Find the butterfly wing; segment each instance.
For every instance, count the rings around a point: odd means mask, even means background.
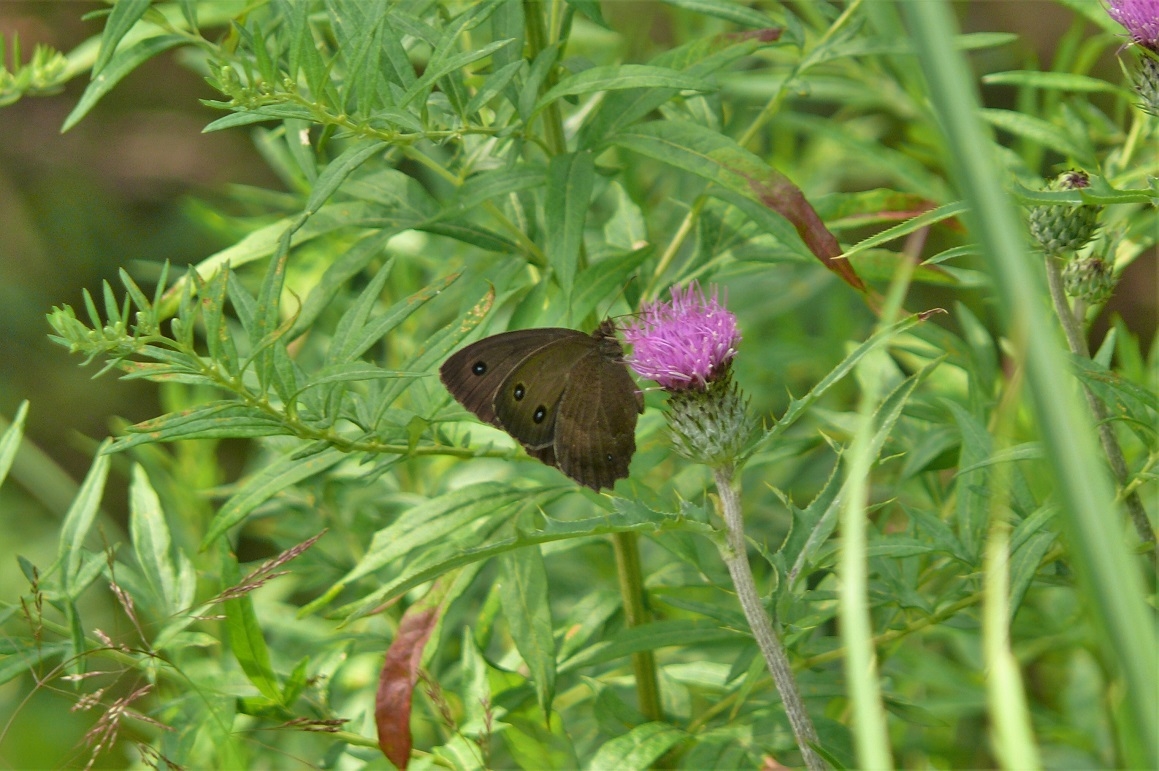
[[[628,477],[629,464],[635,449],[635,430],[638,413],[643,411],[642,395],[638,391],[623,362],[595,353],[580,360],[572,370],[567,388],[561,398],[555,428],[554,461],[561,471],[581,484],[596,490],[613,487],[616,479]]]
[[[541,328],[513,331],[490,336],[465,347],[448,358],[440,368],[440,378],[446,388],[463,406],[485,422],[504,428],[497,417],[494,405],[496,395],[505,379],[525,358],[562,337],[581,334],[573,330],[556,328]]]
[[[560,329],[558,337],[528,355],[514,367],[500,385],[495,395],[493,404],[499,424],[533,453],[551,447],[555,441],[557,416],[560,401],[572,378],[573,370],[583,361],[598,354],[596,341],[590,336],[573,330]]]

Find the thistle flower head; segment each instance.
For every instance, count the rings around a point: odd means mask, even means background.
[[[696,282],[683,289],[672,287],[670,301],[645,305],[638,320],[624,331],[624,337],[634,348],[627,362],[640,376],[656,381],[669,393],[667,419],[674,450],[685,457],[716,467],[729,466],[741,450],[750,428],[747,416],[747,401],[731,378],[731,365],[741,338],[735,316],[722,306],[714,287],[708,297]]]
[[[671,300],[646,304],[641,311],[639,319],[624,330],[625,340],[634,347],[628,363],[642,377],[653,380],[669,391],[706,390],[709,383],[726,375],[741,339],[735,316],[719,302],[717,288],[707,297],[697,282],[683,289],[671,288]]]
[[[1135,42],[1155,52],[1159,52],[1159,0],[1109,0],[1108,14],[1116,21],[1126,28]]]

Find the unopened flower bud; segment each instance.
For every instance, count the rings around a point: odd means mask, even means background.
[[[1095,233],[1101,207],[1082,204],[1076,205],[1059,204],[1032,207],[1029,216],[1030,231],[1045,253],[1049,255],[1059,255],[1078,250],[1088,243]],[[1047,185],[1046,189],[1053,191],[1081,189],[1089,186],[1089,176],[1082,171],[1068,171],[1061,174]]]
[[[1111,297],[1115,284],[1115,279],[1112,266],[1101,258],[1094,256],[1070,261],[1064,268],[1062,274],[1065,292],[1070,296],[1084,301],[1089,304],[1101,304]]]

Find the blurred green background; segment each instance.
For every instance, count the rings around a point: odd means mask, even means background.
[[[221,115],[197,102],[219,96],[196,74],[182,65],[179,53],[162,55],[128,77],[75,128],[61,136],[60,127],[86,85],[87,78],[77,78],[58,96],[23,100],[0,111],[0,415],[10,418],[24,398],[32,403],[25,437],[46,455],[22,453],[0,495],[0,585],[13,597],[26,583],[15,559],[20,554],[39,564],[50,564],[56,551],[57,529],[75,482],[82,478],[97,442],[114,430],[118,419],[135,422],[161,412],[153,385],[121,382],[109,375],[93,381],[97,367],[79,368],[80,360],[49,341],[45,314],[55,305],[83,306],[82,288],[96,292],[123,267],[146,287],[165,259],[177,267],[199,260],[236,240],[232,225],[212,214],[215,209],[245,214],[230,190],[234,184],[280,189],[243,129],[203,135],[201,127]],[[53,765],[68,764],[90,719],[67,710],[73,699],[44,690],[21,703],[30,682],[18,679],[0,687],[0,767],[7,758],[43,757]],[[958,5],[966,31],[1011,31],[1020,35],[1022,44],[989,51],[975,59],[981,72],[1017,68],[1050,60],[1053,42],[1071,22],[1071,15],[1059,5],[1003,0]],[[37,42],[66,52],[101,29],[101,20],[82,21],[84,14],[108,8],[105,3],[7,0],[0,2],[0,33],[9,41],[18,34],[26,59]],[[604,13],[615,30],[624,61],[644,61],[681,37],[673,9],[651,0],[604,0]],[[1096,341],[1113,313],[1122,315],[1148,346],[1157,324],[1156,258],[1152,255],[1134,262],[1095,330]],[[124,494],[124,478],[113,478],[105,507],[117,517]],[[984,94],[990,106],[1011,106],[1013,90],[995,87]],[[1111,81],[1120,79],[1117,62],[1107,57],[1097,71]],[[67,727],[59,722],[65,713],[76,723]],[[115,757],[101,756],[97,764],[115,762]]]

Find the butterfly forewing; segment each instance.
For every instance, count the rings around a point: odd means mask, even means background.
[[[642,412],[642,400],[623,363],[596,355],[586,357],[573,368],[568,386],[561,399],[556,423],[555,462],[563,472],[581,484],[596,489],[613,487],[616,479],[628,477],[629,464],[635,449],[634,435],[638,412]]]
[[[575,330],[552,328],[513,331],[492,336],[476,342],[458,351],[446,360],[440,369],[440,378],[447,389],[461,404],[485,422],[505,428],[498,420],[494,408],[495,397],[503,381],[520,362],[541,348],[561,338],[561,333],[568,335],[583,335]]]
[[[499,387],[494,399],[494,408],[500,425],[523,444],[530,451],[553,446],[556,434],[556,421],[561,397],[582,361],[590,357],[600,357],[595,340],[590,336],[575,332],[551,342],[529,355],[515,367]]]

